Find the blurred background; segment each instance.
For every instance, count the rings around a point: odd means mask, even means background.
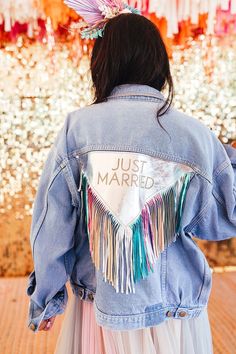
[[[93,41],[81,40],[78,31],[74,28],[79,19],[76,13],[63,4],[63,0],[23,0],[11,1],[0,0],[0,152],[0,276],[25,276],[33,269],[29,242],[29,232],[32,210],[32,205],[40,174],[49,149],[68,112],[92,102],[91,82],[89,68],[89,60]],[[163,1],[154,0],[150,1],[129,1],[133,5],[139,7],[145,15],[155,22],[165,38],[171,60],[172,71],[175,82],[175,106],[203,122],[226,144],[236,138],[236,1],[211,1],[215,6],[209,6],[209,1],[179,1]],[[212,266],[236,266],[236,240],[232,239],[221,243],[207,242],[201,244]]]
[[[0,0],[0,278],[0,298],[12,291],[16,277],[26,277],[33,269],[29,238],[33,202],[39,179],[45,159],[58,131],[62,126],[67,113],[92,102],[93,98],[89,66],[90,55],[93,41],[81,40],[76,25],[80,19],[76,13],[64,5],[62,0]],[[230,143],[236,139],[236,0],[145,0],[131,1],[130,5],[138,7],[144,15],[156,23],[166,42],[171,62],[171,68],[175,83],[175,107],[200,120],[212,130],[223,143]],[[197,242],[205,254],[214,272],[235,274],[236,266],[236,238],[221,242]],[[223,354],[234,354],[236,350],[234,345],[234,351],[224,348]],[[45,348],[35,352],[50,353]],[[21,280],[21,286],[25,286],[25,280]],[[236,286],[234,277],[230,281]],[[4,351],[0,354],[6,354],[11,351]],[[21,353],[14,350],[10,353]]]

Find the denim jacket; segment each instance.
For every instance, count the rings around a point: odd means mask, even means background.
[[[105,102],[88,106],[69,113],[50,151],[41,176],[34,204],[30,238],[34,267],[28,279],[27,294],[30,298],[28,327],[36,333],[41,321],[64,312],[68,298],[66,284],[68,280],[74,294],[83,300],[93,303],[97,324],[115,330],[128,330],[153,326],[171,318],[186,319],[197,317],[207,304],[211,288],[211,271],[204,255],[192,237],[207,240],[223,240],[236,236],[236,150],[230,146],[221,144],[213,132],[197,120],[172,108],[160,118],[161,128],[156,119],[157,110],[164,101],[164,96],[158,90],[146,85],[127,84],[115,87]]]

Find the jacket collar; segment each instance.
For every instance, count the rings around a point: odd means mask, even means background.
[[[131,96],[141,96],[159,98],[157,99],[165,100],[165,98],[161,92],[151,86],[138,84],[123,84],[115,87],[112,91],[108,98],[114,98]]]

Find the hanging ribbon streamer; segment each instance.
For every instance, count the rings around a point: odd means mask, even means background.
[[[232,1],[231,4],[231,11],[229,7],[225,7],[224,9],[218,9],[217,11],[215,28],[214,28],[216,35],[222,36],[223,35],[230,33],[236,33],[236,1]]]
[[[64,4],[63,0],[41,0],[43,10],[47,17],[50,17],[53,29],[56,31],[58,29],[59,25],[66,25],[69,21],[70,20],[78,20],[79,16],[72,10],[67,6]]]
[[[63,25],[67,24],[71,20],[78,20],[79,18],[77,14],[66,6],[62,0],[9,0],[11,1],[0,0],[0,25],[4,23],[4,31],[9,32],[12,30],[16,23],[21,24],[27,24],[28,26],[27,33],[29,37],[33,37],[33,31],[38,29],[38,20],[41,19],[48,23],[48,17],[49,17],[54,31],[58,30],[59,25]]]
[[[187,38],[195,33],[212,34],[220,35],[236,32],[236,0],[140,0],[128,0],[129,5],[137,8],[146,16],[159,25],[163,36],[168,39],[180,39],[180,42],[184,42],[184,38]],[[9,33],[14,30],[14,35],[22,32],[22,27],[19,27],[20,24],[26,24],[26,32],[29,37],[36,37],[39,30],[39,20],[44,21],[46,28],[46,23],[50,20],[53,32],[60,30],[65,26],[72,21],[78,21],[79,17],[75,12],[65,5],[63,0],[0,0],[0,36],[2,31]],[[204,24],[202,27],[202,18],[204,18]]]
[[[0,24],[4,24],[4,31],[9,33],[16,23],[23,24],[28,24],[27,33],[29,37],[33,37],[33,31],[37,26],[37,19],[45,17],[41,7],[40,0],[11,0],[7,1],[3,0],[0,0]]]
[[[171,38],[172,37],[179,32],[179,25],[184,21],[189,21],[189,25],[199,25],[199,20],[201,15],[208,14],[206,33],[209,34],[215,34],[215,22],[217,18],[217,15],[220,15],[221,11],[228,11],[229,15],[235,16],[236,12],[236,0],[192,0],[179,0],[178,2],[173,0],[150,0],[149,3],[148,13],[154,13],[157,18],[165,18],[167,22],[167,37]]]

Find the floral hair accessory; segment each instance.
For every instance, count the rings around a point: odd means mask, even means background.
[[[140,14],[140,11],[137,9],[132,7],[120,0],[64,0],[64,3],[69,7],[73,9],[79,15],[83,18],[84,22],[79,22],[78,26],[80,29],[82,39],[94,39],[103,36],[103,32],[106,24],[110,19],[115,17],[123,13],[129,13]]]

